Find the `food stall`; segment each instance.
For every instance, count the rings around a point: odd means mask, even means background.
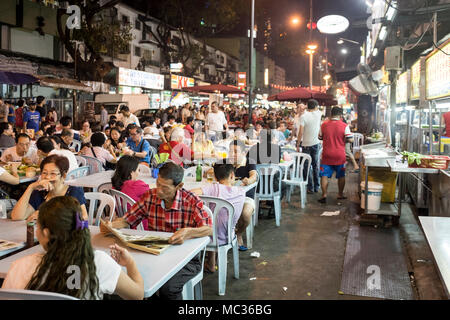
[[[426,58],[426,98],[429,104],[428,117],[429,132],[428,137],[432,137],[432,143],[428,138],[429,143],[426,147],[430,155],[435,155],[450,156],[450,137],[444,137],[445,126],[443,120],[443,114],[450,111],[450,57],[444,52],[449,52],[450,48],[450,40],[446,40],[440,47],[429,54]],[[429,216],[450,216],[450,172],[447,167],[447,170],[439,170],[438,174],[429,177],[429,182],[433,191],[430,201],[429,208]]]

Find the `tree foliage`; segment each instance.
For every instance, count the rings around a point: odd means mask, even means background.
[[[122,53],[128,53],[132,36],[130,31],[132,27],[122,25],[116,18],[111,16],[108,10],[121,1],[119,0],[104,1],[90,0],[71,0],[67,2],[71,5],[77,5],[81,10],[81,28],[71,30],[66,27],[64,17],[66,14],[66,9],[58,9],[57,20],[58,33],[68,52],[74,61],[76,61],[77,71],[77,76],[82,80],[89,80],[100,81],[113,67],[113,63],[104,61],[102,54],[115,55]],[[77,49],[76,41],[83,42]]]
[[[188,76],[194,75],[198,69],[209,57],[206,47],[205,38],[219,35],[233,27],[236,23],[240,14],[245,8],[245,4],[240,0],[167,0],[163,1],[142,1],[141,5],[146,7],[146,12],[159,20],[156,30],[150,30],[154,38],[161,50],[163,64],[167,66],[172,62],[180,62],[184,64],[184,69],[183,73]],[[172,41],[173,36],[177,36],[180,40],[177,44]],[[193,36],[201,41],[194,41]]]

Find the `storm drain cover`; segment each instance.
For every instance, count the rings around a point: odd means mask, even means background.
[[[344,294],[377,298],[399,300],[410,300],[414,299],[404,255],[403,255],[399,230],[395,228],[381,229],[352,225],[348,234],[341,285],[341,290]]]

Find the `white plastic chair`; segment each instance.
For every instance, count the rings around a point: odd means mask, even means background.
[[[88,167],[89,165],[89,174],[92,174],[102,172],[104,171],[103,165],[101,161],[93,157],[87,156],[82,155],[81,157],[83,157],[86,161]]]
[[[255,227],[254,222],[255,221],[253,216],[255,215],[256,211],[256,204],[252,216],[252,218],[249,224],[246,229],[246,245],[248,249],[252,249],[253,245],[254,227]],[[257,173],[257,178],[255,183],[251,185],[255,187],[255,194],[254,198],[255,200],[256,193],[256,189],[258,185],[259,181],[259,178]]]
[[[151,175],[151,168],[143,164],[139,164],[138,167],[138,171],[139,175]]]
[[[184,284],[182,294],[182,300],[202,300],[203,298],[202,286],[201,282],[203,278],[204,266],[205,252],[206,254],[206,246],[202,253],[202,258],[201,269],[199,273],[191,279]],[[213,215],[209,207],[205,206],[204,209],[207,212],[211,219],[213,219]]]
[[[26,290],[4,289],[0,289],[0,300],[80,300],[74,297],[57,293],[40,291],[34,290]]]
[[[281,192],[282,170],[278,165],[268,164],[261,164],[256,166],[259,177],[259,181],[258,186],[256,190],[255,203],[254,224],[256,226],[258,222],[259,201],[264,200],[270,200],[274,201],[276,226],[280,226],[281,212]],[[275,192],[275,176],[278,172],[279,178],[278,187],[278,191]]]
[[[87,166],[87,164],[86,159],[80,156],[76,155],[75,156],[75,157],[77,161],[79,167],[86,166]]]
[[[71,180],[83,177],[89,175],[89,170],[91,169],[87,166],[83,166],[71,171],[67,174],[66,180]]]
[[[300,187],[301,209],[305,207],[306,199],[306,193],[308,178],[310,171],[312,160],[311,156],[309,154],[301,153],[291,153],[294,161],[292,165],[293,166],[292,170],[286,170],[284,178],[282,182],[289,186],[287,193],[287,202],[290,203],[290,198],[295,186]],[[305,166],[306,166],[306,178],[304,179],[303,175]],[[289,171],[291,174],[289,178]]]
[[[70,145],[69,144],[69,149],[74,148],[76,152],[79,152],[81,149],[81,141],[77,140],[74,139]]]
[[[365,144],[364,143],[364,138],[363,134],[358,133],[354,133],[353,136],[354,141],[353,142],[352,144],[353,148],[353,154],[360,150],[361,145]]]
[[[101,218],[103,218],[103,212],[107,205],[109,209],[108,212],[107,217],[109,217],[109,221],[113,220],[115,209],[115,199],[110,195],[105,193],[97,192],[86,192],[84,195],[86,199],[90,201],[89,206],[88,217],[89,215],[89,221],[88,219],[90,225],[99,226]],[[99,203],[97,207],[97,200]]]
[[[184,178],[191,177],[196,177],[196,172],[197,166],[194,166],[184,169]],[[211,169],[211,167],[209,166],[203,166],[202,164],[202,178],[204,174],[204,173]]]
[[[197,166],[194,166],[184,169],[184,178],[191,177],[196,177],[196,172]]]
[[[124,193],[120,191],[114,189],[110,189],[109,191],[110,195],[114,198],[116,204],[115,211],[117,216],[119,217],[123,217],[128,210],[128,206],[132,207],[135,203],[135,201],[130,197]],[[136,230],[139,230],[144,231],[144,229],[142,223],[141,223],[137,226]]]
[[[234,275],[235,279],[239,279],[239,255],[237,238],[234,234],[234,227],[232,226],[233,218],[235,213],[233,205],[226,200],[208,196],[199,196],[209,208],[209,204],[215,204],[213,215],[213,232],[212,241],[205,250],[217,252],[218,273],[219,271],[218,279],[219,295],[225,295],[227,274],[227,253],[230,248],[233,248]],[[228,211],[227,232],[227,243],[219,246],[217,235],[217,221],[219,213],[223,207]]]
[[[97,189],[97,191],[101,193],[105,193],[110,194],[110,190],[114,187],[112,187],[112,183],[110,182],[106,182],[108,183],[104,183],[100,185]]]

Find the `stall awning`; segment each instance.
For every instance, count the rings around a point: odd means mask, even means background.
[[[56,78],[42,77],[38,76],[40,84],[40,85],[45,86],[56,88],[61,88],[77,90],[83,91],[92,92],[92,88],[82,83],[72,79],[66,79],[64,78],[60,79]]]
[[[17,73],[0,71],[0,84],[18,85],[22,85],[34,83],[38,81],[39,80],[35,77],[31,75],[22,73]]]
[[[25,59],[14,57],[8,57],[4,55],[0,55],[0,71],[6,72],[26,74],[32,75],[37,73],[37,67],[35,66],[29,61]]]

